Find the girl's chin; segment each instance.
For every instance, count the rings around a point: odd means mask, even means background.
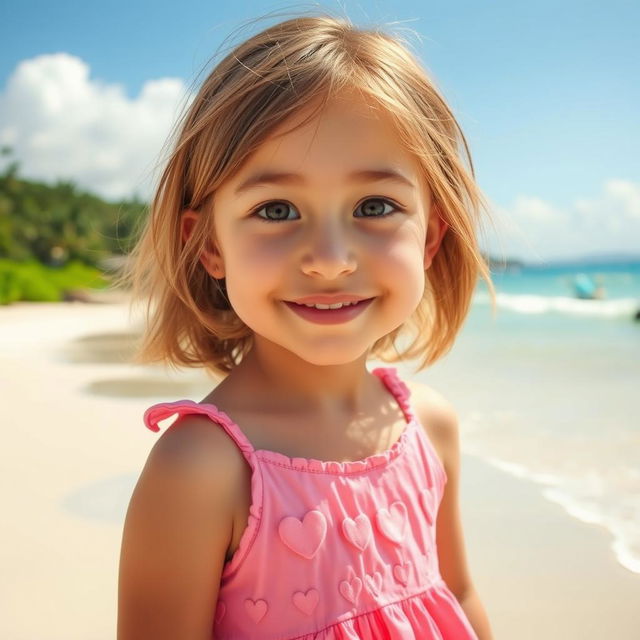
[[[365,359],[370,349],[368,345],[363,345],[359,349],[354,346],[352,340],[345,340],[341,345],[337,340],[331,344],[327,340],[320,344],[312,345],[307,349],[298,348],[282,345],[287,351],[301,360],[311,365],[318,366],[338,366],[347,365],[359,360]]]

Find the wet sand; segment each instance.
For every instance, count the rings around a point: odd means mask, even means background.
[[[126,361],[138,328],[122,304],[63,303],[59,304],[20,304],[0,308],[0,398],[3,410],[3,452],[0,467],[0,495],[5,511],[0,537],[0,637],[15,640],[105,640],[115,638],[118,558],[124,516],[133,486],[157,436],[142,425],[143,410],[155,402],[185,398],[200,400],[215,382],[196,371],[177,374],[161,367],[129,365]],[[582,640],[639,638],[640,577],[617,565],[609,546],[609,536],[604,530],[572,520],[561,508],[543,499],[535,485],[508,475],[469,455],[462,455],[461,501],[469,564],[497,640]]]

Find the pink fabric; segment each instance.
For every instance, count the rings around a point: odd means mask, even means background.
[[[145,412],[144,421],[151,430],[159,431],[158,422],[176,414],[205,414],[224,429],[239,447],[252,470],[252,497],[247,528],[242,534],[238,549],[223,569],[213,631],[217,640],[253,639],[268,640],[478,640],[459,604],[439,574],[435,532],[436,514],[448,478],[422,426],[411,408],[409,388],[399,379],[395,367],[382,367],[373,370],[403,409],[407,423],[402,436],[386,451],[358,461],[340,462],[288,457],[277,452],[254,449],[237,424],[215,406],[186,400],[154,405]]]

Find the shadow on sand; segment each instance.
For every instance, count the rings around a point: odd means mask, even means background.
[[[112,332],[108,333],[89,334],[75,339],[69,342],[59,350],[57,354],[60,360],[66,362],[74,364],[130,364],[132,360],[140,334],[129,332]]]
[[[158,397],[164,400],[180,399],[200,394],[205,395],[214,387],[215,381],[206,378],[196,381],[179,381],[149,376],[147,377],[129,377],[95,380],[84,387],[85,393],[106,397],[129,398],[153,398]]]
[[[121,524],[124,520],[130,499],[137,480],[137,473],[112,476],[83,486],[76,490],[71,492],[64,497],[60,504],[61,509],[70,515],[107,524]]]

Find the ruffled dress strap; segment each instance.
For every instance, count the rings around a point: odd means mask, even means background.
[[[251,502],[249,510],[247,526],[243,532],[237,548],[229,562],[225,564],[223,571],[223,577],[227,577],[235,572],[249,550],[258,531],[263,507],[263,480],[258,458],[252,445],[245,435],[234,421],[225,413],[212,404],[204,403],[197,403],[191,400],[185,399],[172,402],[159,403],[148,408],[145,412],[143,418],[144,424],[152,431],[156,432],[160,431],[158,423],[175,415],[180,416],[193,414],[204,415],[210,418],[212,422],[221,426],[234,441],[247,461],[251,469]]]
[[[411,390],[400,377],[395,367],[380,367],[371,371],[382,379],[397,401],[403,412],[407,421],[414,425],[418,426],[417,430],[419,446],[430,461],[428,468],[434,470],[435,480],[441,493],[444,489],[444,485],[448,482],[447,474],[442,462],[432,442],[427,435],[420,419],[415,412],[411,400]]]
[[[236,443],[246,457],[251,457],[254,452],[254,448],[235,422],[225,413],[212,404],[204,403],[199,403],[185,399],[172,402],[159,403],[150,407],[145,411],[143,419],[146,426],[151,430],[157,433],[160,429],[157,423],[177,414],[179,417],[189,414],[197,414],[206,415],[223,428]]]
[[[394,397],[403,412],[407,422],[411,422],[415,420],[415,415],[411,405],[410,398],[411,393],[409,388],[400,377],[395,367],[378,367],[372,370],[372,373],[378,376],[385,384]]]

